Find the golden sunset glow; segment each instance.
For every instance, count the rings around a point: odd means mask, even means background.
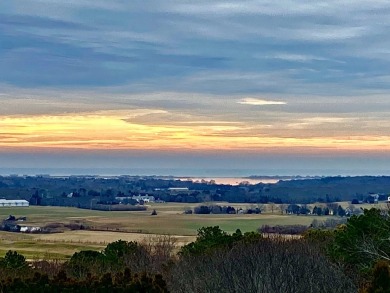
[[[390,136],[349,136],[295,137],[275,136],[254,132],[250,125],[244,123],[231,125],[217,121],[190,123],[177,123],[156,125],[131,121],[136,117],[147,115],[170,114],[156,110],[147,110],[143,112],[126,113],[122,111],[112,111],[89,113],[59,115],[7,116],[0,117],[0,148],[12,148],[16,150],[20,148],[26,148],[31,149],[40,148],[86,149],[151,150],[247,150],[252,151],[264,149],[269,150],[275,150],[295,148],[307,148],[329,150],[390,150]]]

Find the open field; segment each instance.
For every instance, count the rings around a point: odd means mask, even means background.
[[[80,223],[85,225],[94,230],[138,233],[149,234],[163,234],[192,236],[196,235],[198,229],[204,226],[209,226],[218,225],[228,232],[233,232],[237,229],[241,229],[244,232],[253,231],[264,224],[276,225],[295,224],[309,225],[316,216],[302,216],[282,215],[277,211],[273,214],[269,212],[261,214],[249,214],[251,215],[237,214],[232,215],[224,214],[196,215],[197,214],[187,215],[183,214],[184,209],[188,207],[192,208],[198,204],[184,204],[166,203],[151,205],[148,211],[132,212],[125,211],[121,212],[114,212],[87,210],[74,208],[60,207],[49,207],[33,206],[25,208],[0,208],[0,218],[4,218],[11,214],[17,216],[27,216],[28,220],[25,224],[31,226],[43,226],[49,223],[60,223],[64,224],[75,223]],[[241,207],[246,208],[251,206],[248,204],[232,204],[236,208]],[[153,209],[156,209],[158,216],[152,216],[150,214]]]
[[[100,250],[106,246],[104,245],[93,242],[94,243],[80,242],[72,242],[68,240],[64,241],[59,239],[60,240],[53,241],[44,239],[40,239],[40,237],[45,235],[31,234],[26,234],[6,232],[0,232],[0,255],[4,255],[9,250],[15,250],[22,254],[29,259],[40,259],[44,258],[57,259],[64,259],[71,255],[77,251],[89,249],[94,250]],[[15,234],[21,237],[14,237]]]
[[[62,258],[72,255],[76,251],[87,249],[101,250],[109,243],[120,239],[130,241],[140,241],[153,235],[169,234],[177,238],[178,246],[194,240],[198,229],[204,226],[211,226],[218,225],[224,230],[231,233],[238,229],[244,232],[253,231],[265,224],[272,225],[289,225],[296,224],[309,225],[314,219],[325,220],[327,217],[283,215],[277,209],[273,214],[269,210],[259,215],[253,214],[249,215],[239,214],[230,215],[224,214],[198,215],[187,215],[182,212],[187,208],[193,208],[199,204],[165,203],[151,204],[148,211],[132,212],[125,211],[119,212],[98,211],[63,207],[38,206],[11,208],[6,207],[0,208],[0,220],[11,214],[17,217],[26,216],[29,221],[20,223],[20,225],[37,226],[44,226],[48,224],[59,225],[64,231],[63,233],[43,234],[31,234],[0,232],[0,256],[10,249],[17,250],[30,258],[48,256]],[[74,223],[81,224],[94,230],[71,230],[61,225]],[[230,204],[236,208],[249,208],[251,204]],[[158,212],[157,216],[149,215],[154,208]],[[360,205],[356,207],[369,208],[375,205]],[[345,207],[349,203],[340,203]],[[385,203],[378,206],[385,208]],[[226,206],[228,203],[219,203]]]

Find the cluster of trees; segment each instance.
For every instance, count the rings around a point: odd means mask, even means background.
[[[332,216],[347,217],[355,214],[362,214],[363,212],[361,209],[357,208],[353,205],[349,205],[347,208],[343,208],[340,204],[334,203],[323,204],[323,206],[315,205],[314,207],[306,204],[280,204],[270,203],[266,205],[262,204],[252,205],[246,208],[236,208],[232,206],[222,206],[213,204],[209,205],[200,205],[192,209],[187,207],[184,212],[186,214],[259,214],[267,210],[273,213],[279,210],[282,214],[307,215],[327,216],[334,215]]]
[[[28,263],[24,256],[14,251],[8,251],[4,258],[0,259],[0,292],[7,292],[111,292],[168,292],[167,284],[163,277],[158,271],[162,271],[162,265],[168,264],[174,249],[173,240],[169,237],[158,238],[157,244],[153,246],[120,240],[110,244],[102,251],[83,251],[75,253],[66,263],[50,260],[44,260]]]
[[[180,259],[172,268],[172,272],[167,279],[172,292],[276,292],[356,292],[356,286],[346,274],[335,266],[314,246],[305,241],[299,240],[287,240],[283,238],[277,238],[271,239],[259,237],[257,233],[242,234],[238,231],[229,236],[216,226],[200,230],[196,242],[183,247]]]
[[[297,235],[298,235],[302,234],[309,229],[309,227],[304,225],[279,225],[273,226],[267,225],[263,225],[257,230],[261,233],[265,233],[270,234],[268,233],[277,234]]]
[[[110,244],[102,251],[83,251],[76,253],[65,263],[47,260],[33,262],[28,265],[24,257],[16,252],[9,251],[0,261],[0,291],[5,292],[173,292],[327,292],[356,292],[356,284],[343,270],[331,263],[324,253],[311,242],[301,239],[290,240],[283,238],[264,238],[257,232],[243,233],[239,230],[232,234],[226,233],[216,226],[199,229],[196,241],[184,246],[176,254],[177,248],[173,239],[167,236],[146,243],[128,242],[120,240]]]
[[[347,218],[327,218],[327,219],[320,221],[322,220],[314,219],[312,222],[310,226],[311,228],[320,229],[334,229],[338,227],[340,225],[346,224],[348,220]]]
[[[289,226],[272,226],[264,225],[258,230],[262,233],[297,234],[303,234],[305,240],[314,246],[325,255],[332,264],[340,269],[360,288],[360,292],[377,292],[390,292],[390,210],[366,209],[361,215],[354,215],[349,218],[328,218],[322,221],[315,219],[309,227],[297,225]]]
[[[308,241],[317,245],[319,250],[323,251],[332,262],[340,267],[361,288],[360,292],[390,292],[390,210],[374,209],[365,209],[363,215],[354,215],[347,220],[345,224],[338,225],[336,229],[330,230],[312,229],[305,232],[304,237]]]
[[[343,217],[348,216],[355,214],[360,214],[364,212],[360,209],[354,207],[354,205],[350,205],[346,208],[344,208],[340,205],[336,203],[327,203],[326,206],[318,206],[316,205],[311,209],[308,205],[304,204],[300,205],[296,204],[292,204],[288,205],[285,209],[285,213],[288,214],[305,215],[309,214],[321,216],[328,216],[330,215]]]
[[[208,205],[207,205],[202,205],[195,207],[193,210],[189,208],[185,209],[184,213],[187,214],[193,214],[191,213],[198,214],[235,214],[239,213],[248,214],[260,214],[262,211],[264,207],[260,205],[256,206],[258,207],[253,207],[245,209],[239,208],[237,209],[231,206]]]

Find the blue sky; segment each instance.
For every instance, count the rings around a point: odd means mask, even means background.
[[[128,122],[139,136],[132,138],[109,137],[113,149],[133,151],[130,145],[147,141],[145,147],[158,153],[158,144],[166,150],[168,144],[186,136],[203,143],[179,142],[177,147],[192,152],[211,149],[218,150],[215,137],[221,137],[222,150],[241,152],[230,145],[228,140],[232,137],[233,145],[243,141],[245,152],[260,159],[268,156],[268,145],[283,146],[278,153],[304,157],[310,166],[310,154],[333,157],[342,150],[344,157],[348,151],[358,152],[355,158],[383,155],[379,161],[387,163],[390,122],[390,73],[390,3],[382,1],[105,1],[14,0],[0,2],[0,99],[3,105],[0,110],[0,121],[4,130],[0,134],[0,157],[5,161],[11,150],[22,152],[38,151],[43,154],[50,152],[39,141],[56,141],[56,152],[61,153],[61,142],[68,146],[72,142],[98,149],[108,149],[108,139],[88,137],[81,143],[79,135],[91,131],[78,120],[76,130],[65,137],[65,129],[60,129],[59,122],[65,116],[87,117],[96,121],[98,115]],[[55,138],[42,130],[24,136],[13,129],[28,122],[42,128],[46,120],[41,117],[55,117]],[[164,127],[157,132],[167,140],[158,141],[144,133],[156,132],[156,125]],[[120,133],[119,125],[109,131]],[[268,144],[258,142],[262,137]],[[26,166],[31,166],[32,159],[27,161]],[[173,127],[179,135],[172,135]],[[181,155],[178,165],[184,160]]]

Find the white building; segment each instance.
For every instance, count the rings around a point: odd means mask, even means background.
[[[140,202],[141,200],[146,203],[153,202],[155,202],[155,198],[156,197],[147,195],[143,196],[139,195],[137,196],[133,196],[132,199],[138,201],[136,202]]]
[[[370,194],[371,198],[372,196],[374,200],[374,203],[378,203],[379,199],[379,194]]]
[[[27,207],[29,206],[29,202],[26,200],[14,200],[0,199],[0,207]]]

